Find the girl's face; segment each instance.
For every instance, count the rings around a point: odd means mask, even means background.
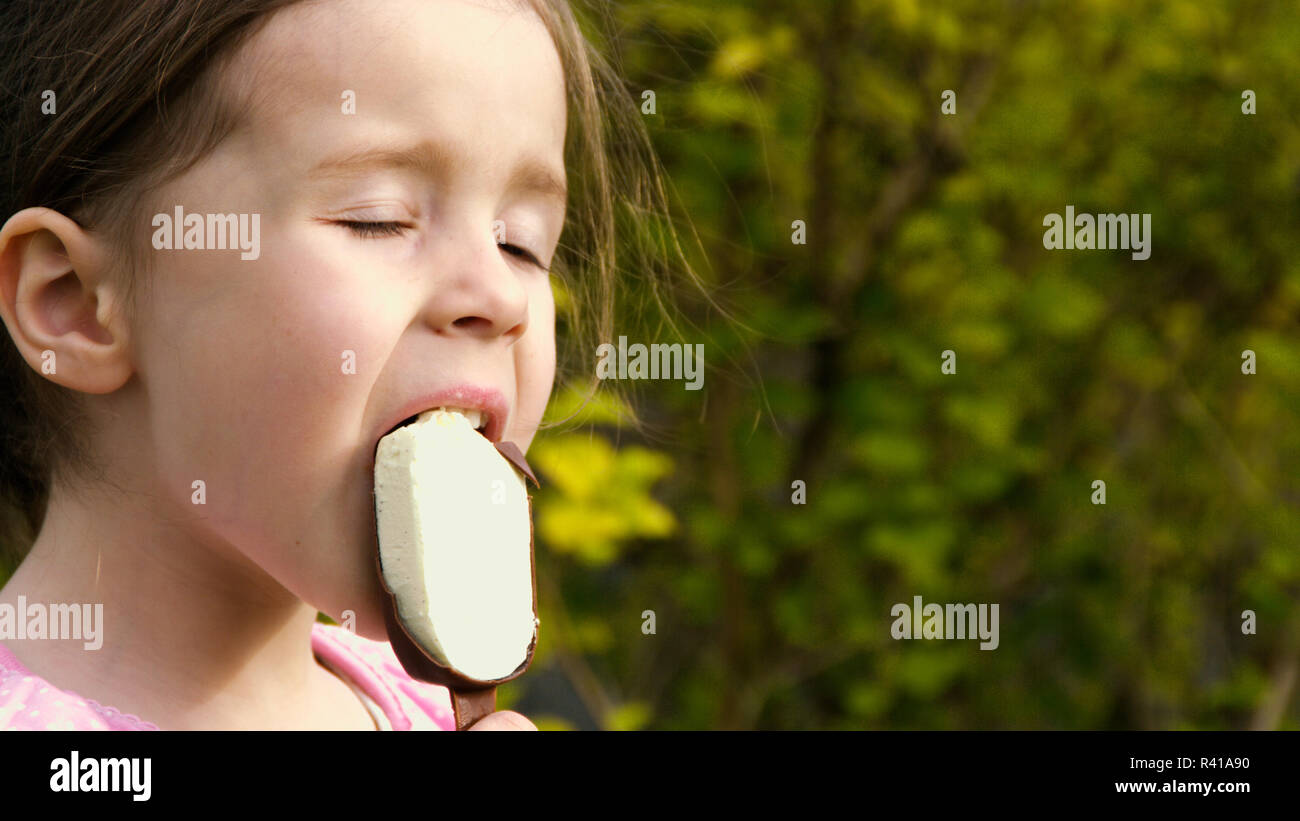
[[[404,418],[436,406],[483,408],[494,418],[487,435],[528,448],[548,400],[555,372],[554,309],[549,274],[527,255],[549,268],[564,221],[565,84],[559,56],[541,21],[530,11],[447,0],[330,1],[292,6],[272,18],[244,47],[231,71],[252,90],[253,105],[240,129],[191,170],[151,195],[152,214],[216,214],[259,214],[258,258],[245,260],[233,238],[224,250],[160,250],[131,334],[143,405],[137,450],[158,478],[158,491],[204,547],[249,558],[299,598],[338,619],[352,609],[359,634],[382,639],[381,596],[373,550],[373,456],[378,439]],[[201,479],[205,504],[192,504]]]

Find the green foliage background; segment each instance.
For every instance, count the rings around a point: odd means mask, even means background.
[[[540,436],[529,455],[545,476],[537,507],[542,646],[533,669],[502,696],[544,726],[626,728],[1300,728],[1300,483],[1297,479],[1300,395],[1300,210],[1300,16],[1290,2],[849,2],[630,2],[610,4],[619,36],[602,46],[621,63],[633,101],[654,90],[657,111],[644,117],[671,183],[694,266],[733,321],[685,306],[680,339],[627,319],[629,341],[704,343],[709,370],[701,392],[669,382],[636,384],[646,432],[626,426],[608,401],[582,425]],[[998,602],[1001,646],[890,639],[890,607],[918,595],[928,602]],[[1080,213],[1151,213],[1152,258],[1135,262],[1126,251],[1044,251],[1042,218],[1071,204]],[[547,675],[559,674],[581,706],[555,696]],[[942,90],[957,91],[957,115],[940,115]],[[940,374],[940,353],[955,350],[957,374]],[[1242,350],[1257,352],[1257,375],[1242,374]],[[807,222],[807,245],[791,243],[792,221]],[[1093,480],[1107,482],[1106,505],[1091,504]],[[1241,113],[1243,89],[1257,93],[1257,114]],[[792,504],[792,481],[806,482],[807,504]],[[1257,634],[1242,634],[1245,609],[1257,613]],[[642,633],[644,610],[655,611],[655,634]],[[563,396],[553,416],[564,416],[577,399]]]

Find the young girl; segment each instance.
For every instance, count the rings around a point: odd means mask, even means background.
[[[404,419],[439,405],[483,410],[490,419],[485,436],[529,447],[556,378],[554,275],[580,320],[594,315],[593,340],[576,343],[588,355],[609,332],[615,208],[663,209],[660,173],[631,97],[585,41],[563,0],[483,3],[460,0],[128,0],[67,5],[32,2],[5,11],[3,87],[12,94],[0,152],[5,163],[0,259],[1,488],[12,511],[0,538],[21,560],[0,599],[0,729],[452,729],[448,691],[407,677],[386,642],[373,522],[373,456],[378,439]],[[74,605],[101,642],[29,635],[35,610],[66,628]],[[478,723],[482,729],[534,728],[518,713],[498,712]],[[618,151],[606,157],[604,130],[614,124]],[[316,623],[318,610],[355,630]]]

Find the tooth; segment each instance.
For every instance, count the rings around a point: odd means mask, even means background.
[[[482,411],[444,406],[424,412],[418,416],[420,421],[434,421],[440,425],[453,425],[464,422],[473,430],[483,426],[484,419]]]
[[[388,634],[404,666],[415,677],[465,691],[482,691],[485,685],[510,680],[522,673],[531,659],[537,636],[530,502],[521,473],[496,447],[473,429],[483,419],[480,411],[440,408],[421,414],[417,422],[380,439],[375,460],[375,501],[380,575],[393,600]],[[422,653],[424,659],[411,657],[409,641]],[[427,667],[430,659],[438,669]]]

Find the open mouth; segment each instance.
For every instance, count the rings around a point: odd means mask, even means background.
[[[382,442],[401,428],[411,425],[438,412],[444,415],[454,415],[461,424],[467,425],[490,443],[497,444],[503,437],[508,417],[506,407],[499,401],[491,407],[468,407],[452,403],[466,400],[462,398],[450,398],[432,397],[425,400],[431,403],[418,413],[408,416],[376,437],[367,460],[366,473],[372,476],[379,447]],[[439,401],[443,404],[431,404]]]
[[[486,436],[487,430],[491,420],[491,416],[487,411],[447,406],[441,406],[436,408],[432,408],[425,412],[439,411],[457,413],[465,417],[472,427],[480,434]],[[385,435],[389,435],[399,429],[417,421],[422,414],[417,414],[406,418],[389,430]]]

